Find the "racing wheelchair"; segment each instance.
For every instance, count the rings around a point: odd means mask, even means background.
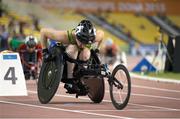
[[[50,55],[50,58],[43,58],[43,62],[39,76],[37,88],[39,101],[43,104],[49,103],[55,94],[58,88],[60,82],[65,83],[64,88],[68,89],[66,93],[72,94],[76,94],[76,98],[78,98],[78,96],[84,96],[88,95],[92,102],[96,103],[100,103],[103,100],[105,92],[105,80],[106,78],[109,85],[109,89],[111,100],[113,104],[116,109],[122,109],[127,106],[130,97],[131,89],[131,81],[129,73],[125,66],[121,64],[117,65],[111,73],[109,69],[108,68],[107,64],[101,64],[101,62],[98,56],[98,51],[97,49],[93,50],[91,50],[91,55],[89,60],[88,61],[84,61],[77,59],[72,59],[65,51],[65,46],[59,43],[58,43],[53,46],[48,51]],[[73,75],[75,78],[75,80],[73,80],[73,84],[75,85],[73,89],[71,86],[71,88],[66,85],[70,82],[72,82],[72,80],[68,80],[67,75],[67,65],[66,61],[68,61],[72,63],[75,63],[75,66]],[[74,90],[69,90],[72,89]]]

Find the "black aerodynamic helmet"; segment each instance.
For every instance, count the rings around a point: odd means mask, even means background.
[[[95,40],[96,33],[96,29],[94,28],[92,23],[88,20],[82,20],[75,29],[75,34],[77,38],[81,43],[86,44],[90,44],[94,42]]]
[[[32,36],[27,36],[25,40],[25,43],[27,47],[32,48],[36,46],[37,45],[37,41],[36,37]]]

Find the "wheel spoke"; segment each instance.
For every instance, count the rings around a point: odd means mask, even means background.
[[[119,74],[121,78],[120,77],[122,88],[123,86],[122,90],[119,90],[119,94],[121,101],[121,103],[123,103],[123,99],[122,95],[124,95],[120,92],[123,92],[124,86],[123,80],[123,76],[121,74],[122,71],[118,71],[120,72],[117,74]]]
[[[120,95],[122,95],[120,91],[118,91],[119,96],[121,104],[123,101],[122,96]]]

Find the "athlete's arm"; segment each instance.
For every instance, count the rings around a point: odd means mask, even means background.
[[[67,32],[68,31],[53,30],[55,29],[46,28],[42,28],[40,34],[41,32],[41,40],[42,48],[47,48],[48,45],[47,40],[47,39],[51,39],[55,40],[59,42],[66,43],[68,43]]]
[[[97,47],[99,48],[100,45],[104,37],[104,32],[101,30],[97,30],[96,35],[95,43],[96,41],[98,43]]]

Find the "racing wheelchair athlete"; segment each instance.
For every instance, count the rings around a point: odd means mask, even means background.
[[[75,29],[66,31],[60,31],[52,29],[46,29],[48,28],[41,29],[41,34],[43,50],[43,62],[40,73],[38,83],[38,98],[41,103],[48,103],[52,99],[58,88],[60,82],[65,83],[64,87],[67,91],[67,93],[72,94],[76,94],[76,97],[88,95],[91,100],[95,103],[99,103],[103,100],[105,91],[105,87],[104,78],[108,78],[108,80],[110,87],[110,95],[114,106],[118,109],[122,109],[126,106],[128,102],[130,97],[131,87],[131,83],[129,73],[127,69],[123,65],[119,65],[113,70],[112,75],[106,64],[102,64],[98,56],[98,49],[93,49],[91,44],[96,44],[98,48],[104,36],[103,31],[95,29],[92,23],[88,20],[82,20]],[[124,90],[128,90],[122,94],[124,98],[117,100],[115,95],[119,94],[116,90]],[[118,72],[121,72],[125,78],[125,85],[121,82],[119,78],[115,78]],[[60,42],[48,47],[47,39],[52,39]]]
[[[38,44],[37,38],[31,35],[25,38],[25,43],[19,46],[18,51],[20,55],[23,67],[25,78],[27,80],[29,80],[32,76],[32,79],[36,80],[38,77],[38,71],[42,61],[42,48],[40,44]]]

